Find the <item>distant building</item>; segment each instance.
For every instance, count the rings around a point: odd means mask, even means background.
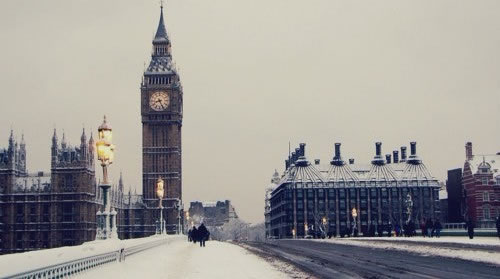
[[[238,218],[238,217],[234,208],[229,200],[224,201],[208,202],[194,201],[190,203],[189,214],[190,219],[193,224],[190,225],[198,225],[203,223],[207,226],[221,226],[228,222],[233,218]]]
[[[278,185],[280,178],[279,174],[276,169],[271,180],[271,183],[266,187],[265,192],[265,221],[266,237],[269,237],[271,234],[271,206],[270,202],[271,198],[271,195],[274,190]]]
[[[475,222],[477,227],[494,227],[495,223],[494,219],[500,215],[500,152],[495,154],[487,155],[474,155],[472,149],[472,143],[468,142],[465,147],[466,149],[466,160],[464,164],[463,175],[463,183],[465,191],[466,209],[466,218]]]
[[[455,223],[464,222],[464,212],[465,208],[464,191],[462,180],[462,171],[461,167],[456,169],[448,170],[446,184],[447,202],[446,213],[444,217],[445,221],[451,223]]]
[[[437,179],[433,177],[416,152],[416,143],[412,141],[410,157],[406,157],[406,147],[401,147],[401,160],[397,151],[383,157],[380,143],[376,143],[376,153],[370,164],[355,164],[353,159],[346,163],[341,156],[340,143],[336,143],[334,156],[328,165],[320,165],[317,159],[313,165],[305,158],[305,144],[301,144],[285,162],[285,170],[276,188],[272,191],[270,199],[270,225],[271,237],[284,238],[303,237],[312,231],[337,236],[347,234],[353,231],[355,217],[357,232],[365,235],[372,224],[378,230],[385,230],[391,225],[402,225],[409,220],[419,222],[424,218],[438,219],[440,213],[438,192],[440,187]],[[352,214],[355,208],[356,214]]]

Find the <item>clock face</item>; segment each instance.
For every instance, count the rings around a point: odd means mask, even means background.
[[[168,94],[165,92],[158,91],[160,92],[156,92],[151,95],[149,103],[151,108],[156,111],[161,111],[166,110],[169,105],[170,100]]]

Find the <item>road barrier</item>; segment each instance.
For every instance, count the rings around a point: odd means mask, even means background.
[[[20,273],[1,278],[24,278],[28,279],[35,278],[66,278],[89,269],[97,267],[107,263],[124,261],[128,256],[168,243],[169,238],[160,238],[162,239],[157,239],[125,248],[120,248],[117,250],[83,258],[69,261],[54,265],[35,269]]]

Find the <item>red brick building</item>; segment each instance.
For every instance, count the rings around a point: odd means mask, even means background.
[[[465,194],[466,206],[465,218],[476,222],[476,227],[493,227],[495,220],[500,214],[500,152],[495,154],[473,155],[471,142],[467,142],[465,147],[466,149],[466,159],[463,171],[463,182]]]

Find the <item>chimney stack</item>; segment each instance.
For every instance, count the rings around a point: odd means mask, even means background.
[[[416,142],[410,142],[411,155],[412,157],[416,156]]]
[[[393,162],[395,163],[399,163],[399,158],[398,153],[400,153],[396,150],[394,151],[393,152]]]
[[[467,142],[465,146],[466,152],[466,160],[468,161],[473,159],[472,144],[471,142]]]
[[[296,155],[295,150],[293,153],[292,151],[290,165],[295,164],[295,162],[297,158],[296,159]]]
[[[381,155],[381,144],[383,143],[379,142],[376,142],[376,156],[380,157]]]
[[[298,156],[298,157],[303,156],[305,156],[305,145],[307,144],[303,143],[300,143],[299,146],[299,152],[300,152]]]
[[[355,161],[354,158],[350,158],[349,160],[349,164],[352,164],[350,165],[354,164]]]
[[[401,149],[401,162],[405,162],[407,158],[406,153],[407,146],[406,148],[406,146],[402,146]]]
[[[341,158],[340,149],[341,143],[335,143],[335,152],[334,159],[340,160]]]
[[[287,170],[289,167],[289,159],[286,159],[285,162],[285,169]]]
[[[387,164],[391,164],[391,154],[387,154],[385,155],[386,157],[386,162]]]

